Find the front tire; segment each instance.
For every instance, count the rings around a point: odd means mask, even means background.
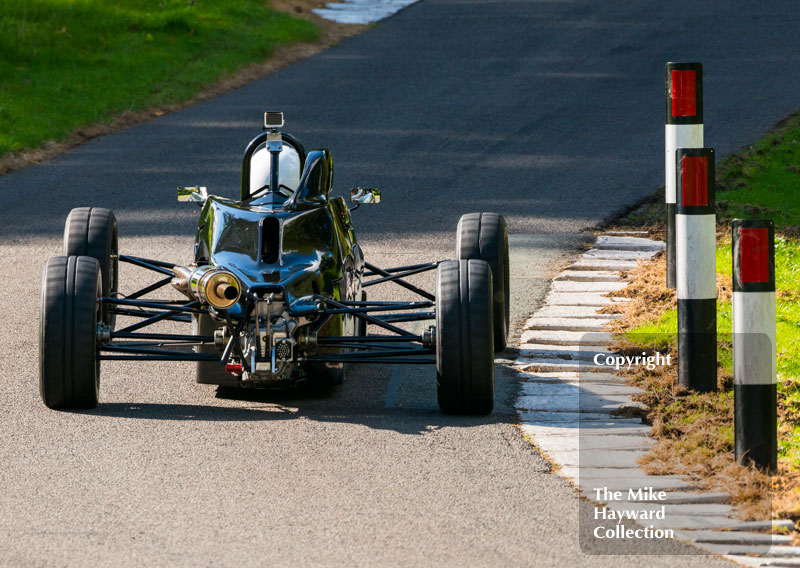
[[[94,408],[98,402],[100,370],[96,340],[102,282],[100,266],[96,259],[84,256],[50,257],[43,271],[40,320],[40,394],[45,405],[53,409],[69,409]]]
[[[458,222],[456,251],[458,260],[478,259],[486,261],[491,266],[493,282],[494,344],[496,353],[502,352],[506,347],[510,323],[510,287],[508,233],[506,221],[503,216],[496,213],[470,213],[462,216]]]
[[[492,300],[492,273],[488,263],[480,260],[444,261],[438,266],[436,300],[436,358],[438,403],[443,413],[454,414],[484,415],[492,412],[494,396],[494,354]]]
[[[118,232],[117,223],[113,212],[107,208],[89,207],[81,207],[72,209],[65,223],[63,248],[65,256],[86,256],[95,258],[99,263],[102,276],[102,296],[110,297],[117,293],[119,287],[118,260]],[[115,318],[109,306],[103,306],[102,320],[114,330]]]

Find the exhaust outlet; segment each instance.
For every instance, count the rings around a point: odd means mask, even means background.
[[[217,309],[228,309],[236,303],[241,295],[241,285],[233,273],[227,270],[208,265],[196,268],[176,266],[172,269],[175,275],[171,283],[175,288],[188,296]]]

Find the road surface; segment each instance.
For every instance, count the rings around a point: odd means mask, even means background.
[[[368,259],[384,266],[453,256],[456,222],[461,214],[482,209],[506,214],[513,236],[513,315],[517,325],[543,297],[549,279],[587,239],[580,233],[663,184],[663,64],[670,59],[704,61],[706,141],[722,155],[748,142],[795,108],[800,87],[796,3],[565,2],[482,0],[424,0],[341,45],[219,98],[91,142],[47,162],[0,178],[0,305],[5,315],[0,349],[0,566],[87,565],[261,566],[280,565],[673,566],[672,556],[587,556],[580,553],[578,519],[591,510],[517,432],[512,404],[517,389],[513,375],[499,362],[496,411],[480,419],[441,416],[436,409],[434,369],[378,366],[358,368],[339,390],[320,393],[304,389],[234,398],[193,382],[192,364],[103,364],[100,408],[89,412],[52,412],[40,403],[37,384],[37,325],[41,267],[48,256],[59,253],[63,221],[72,206],[108,206],[117,212],[123,253],[189,262],[196,208],[174,202],[175,185],[203,184],[219,195],[236,195],[243,147],[258,130],[262,110],[284,110],[288,129],[311,147],[328,146],[334,151],[336,193],[355,185],[383,187],[383,203],[354,213]],[[723,566],[722,560],[685,556],[676,561],[683,566]],[[649,552],[675,555],[692,551],[679,543],[662,543]],[[142,275],[126,269],[122,289],[134,289]]]

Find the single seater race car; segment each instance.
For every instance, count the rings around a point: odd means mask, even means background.
[[[244,152],[240,200],[208,195],[205,187],[178,188],[178,199],[201,205],[192,264],[184,266],[168,262],[119,254],[117,222],[111,210],[94,207],[73,208],[67,219],[64,234],[64,255],[49,258],[43,272],[40,329],[40,394],[46,406],[56,409],[92,408],[98,404],[101,360],[197,362],[197,382],[225,386],[260,388],[292,385],[302,380],[335,385],[343,380],[346,363],[429,364],[436,365],[439,407],[445,413],[486,414],[492,411],[494,395],[494,355],[505,348],[509,327],[509,265],[507,225],[502,215],[491,213],[464,214],[457,225],[456,259],[383,269],[364,260],[349,213],[362,204],[380,203],[380,190],[357,188],[350,191],[351,210],[342,197],[331,197],[333,166],[329,149],[306,151],[296,138],[279,130],[283,125],[283,113],[266,112],[264,130],[251,141]],[[123,295],[119,288],[119,262],[131,264],[159,275],[156,282]],[[365,289],[380,284],[401,286],[419,298],[414,301],[370,301]],[[436,270],[436,290],[432,293],[408,281],[409,276]],[[156,297],[167,285],[180,292],[180,299]],[[169,324],[183,329],[163,329]]]

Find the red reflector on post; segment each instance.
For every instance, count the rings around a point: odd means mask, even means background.
[[[740,228],[740,264],[741,278],[742,282],[769,282],[769,229],[765,228]]]
[[[692,116],[696,115],[696,70],[671,70],[671,90],[672,116]]]
[[[682,199],[682,205],[687,206],[708,206],[708,161],[707,157],[699,157],[683,156],[681,159]]]
[[[227,373],[236,374],[242,374],[243,370],[243,368],[242,364],[236,364],[228,363],[225,368]]]

